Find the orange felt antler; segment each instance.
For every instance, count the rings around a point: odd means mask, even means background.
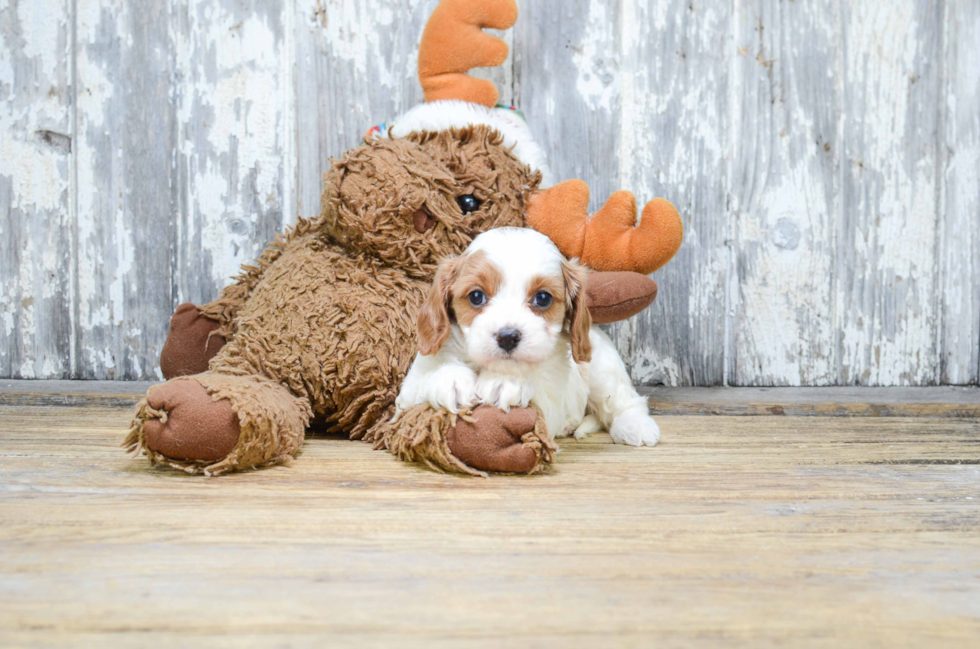
[[[500,39],[483,32],[481,28],[507,29],[515,23],[517,16],[517,7],[514,0],[442,0],[432,13],[423,32],[418,56],[418,73],[426,101],[456,99],[493,107],[497,104],[498,92],[492,82],[472,78],[465,73],[475,67],[494,67],[502,64],[508,53],[508,46]]]
[[[626,270],[649,274],[666,264],[679,249],[683,236],[683,226],[674,205],[663,199],[654,199],[644,207],[640,224],[636,226],[636,203],[632,193],[625,191],[616,191],[590,219],[588,214],[589,188],[582,180],[569,180],[536,193],[527,209],[527,224],[551,238],[566,257],[579,257],[583,264],[597,271],[619,271]]]

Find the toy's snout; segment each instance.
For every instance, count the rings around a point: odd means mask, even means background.
[[[422,233],[426,232],[436,225],[437,221],[428,211],[424,205],[414,212],[413,219],[414,227],[417,232]]]

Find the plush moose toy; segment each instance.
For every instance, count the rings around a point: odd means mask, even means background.
[[[656,296],[656,284],[645,276],[671,259],[681,243],[682,225],[674,207],[659,198],[646,205],[639,226],[632,194],[617,191],[591,219],[587,213],[588,187],[576,179],[552,186],[543,156],[518,112],[496,105],[497,92],[492,83],[467,76],[469,68],[501,65],[507,55],[506,43],[481,31],[484,27],[508,29],[518,17],[514,0],[443,0],[432,13],[421,40],[418,70],[426,101],[385,127],[372,129],[362,145],[346,152],[325,175],[320,217],[300,220],[212,302],[202,306],[183,304],[176,311],[160,362],[167,383],[152,387],[139,404],[125,446],[132,452],[145,451],[151,462],[209,475],[286,462],[298,453],[311,420],[434,468],[473,474],[487,471],[529,473],[551,461],[554,447],[534,408],[516,408],[506,412],[484,405],[458,415],[421,405],[390,422],[398,389],[416,352],[416,318],[440,258],[461,253],[478,233],[502,226],[530,226],[549,236],[567,257],[577,257],[595,272],[589,280],[589,307],[595,323],[620,320],[645,308]]]

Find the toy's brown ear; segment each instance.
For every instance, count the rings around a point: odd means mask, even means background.
[[[587,302],[587,287],[588,272],[586,268],[574,262],[562,261],[562,272],[565,290],[566,310],[566,317],[568,324],[572,355],[575,362],[590,362],[592,349],[589,334],[592,322]]]
[[[422,355],[428,355],[436,353],[449,336],[451,327],[451,322],[449,310],[451,297],[450,290],[462,258],[457,257],[445,260],[438,267],[433,284],[427,297],[419,311],[417,321],[419,344],[419,350]]]
[[[483,32],[482,28],[507,29],[515,23],[517,16],[517,7],[514,0],[442,0],[432,13],[423,32],[418,56],[418,75],[427,101],[456,99],[492,107],[497,104],[498,92],[492,82],[472,78],[465,73],[476,67],[492,67],[501,65],[507,57],[509,47],[502,40]]]
[[[587,211],[589,188],[582,180],[569,180],[537,193],[532,198],[527,210],[527,224],[551,238],[566,257],[579,257],[581,262],[593,270],[602,271],[634,271],[645,275],[653,272],[668,262],[680,247],[683,237],[683,226],[674,205],[663,199],[654,199],[645,205],[640,223],[636,225],[636,205],[634,196],[628,191],[616,191],[590,219]]]
[[[633,272],[623,271],[604,272],[594,271],[589,274],[587,288],[587,301],[593,324],[606,324],[627,319],[643,311],[653,303],[657,296],[658,287],[655,281],[648,276]]]

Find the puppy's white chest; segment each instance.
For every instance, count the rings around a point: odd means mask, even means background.
[[[585,417],[588,403],[588,364],[577,364],[569,357],[563,358],[559,357],[534,374],[535,394],[531,402],[541,410],[550,434],[552,438],[570,435],[582,422]]]

